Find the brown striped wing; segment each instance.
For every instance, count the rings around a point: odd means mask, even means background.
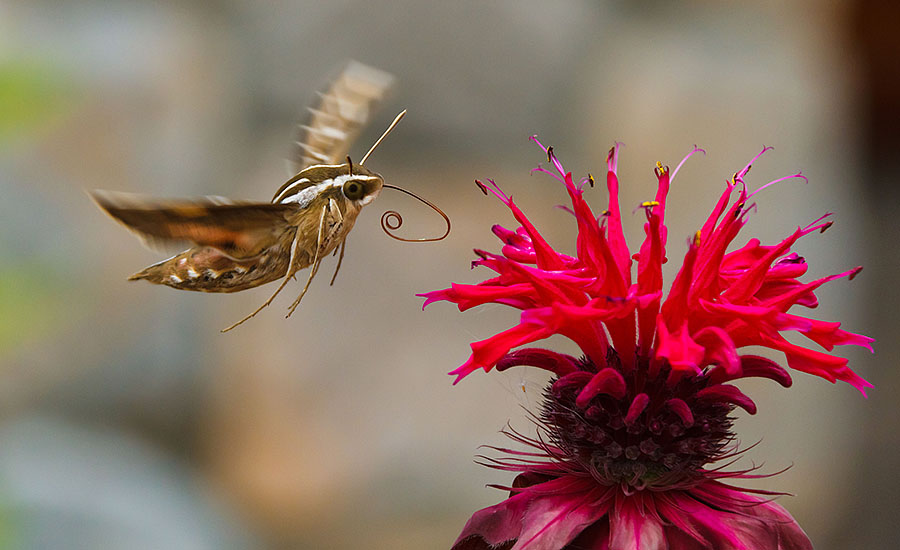
[[[386,96],[394,81],[393,76],[383,71],[355,62],[350,62],[320,97],[320,103],[314,108],[309,108],[309,116],[306,122],[299,127],[299,139],[295,142],[291,158],[292,168],[295,174],[312,165],[343,163],[353,143],[370,119],[376,107]]]
[[[290,227],[288,217],[297,212],[298,208],[296,204],[244,203],[215,198],[168,200],[156,200],[132,194],[103,191],[96,191],[91,195],[100,208],[137,235],[149,246],[188,242],[196,245],[212,247],[234,258],[250,258],[278,242],[280,236]]]

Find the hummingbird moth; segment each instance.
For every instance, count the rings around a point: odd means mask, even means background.
[[[299,270],[310,268],[306,284],[288,310],[288,318],[302,301],[325,256],[340,253],[331,283],[335,280],[343,259],[347,238],[362,208],[374,200],[384,188],[392,188],[413,196],[437,211],[447,223],[446,233],[438,238],[408,239],[391,234],[402,224],[402,216],[391,210],[382,215],[381,226],[389,236],[402,241],[436,241],[446,237],[450,230],[450,219],[433,204],[404,189],[385,183],[383,177],[364,166],[365,161],[405,114],[401,112],[358,164],[353,162],[346,153],[367,122],[374,107],[385,95],[393,80],[389,74],[355,62],[348,65],[320,98],[318,105],[309,109],[309,122],[302,126],[292,157],[296,174],[280,186],[269,203],[238,201],[216,197],[196,199],[155,200],[132,194],[97,190],[91,195],[100,208],[137,235],[148,245],[187,241],[192,247],[172,257],[147,267],[131,276],[128,280],[145,280],[183,290],[210,292],[238,292],[282,279],[272,295],[253,312],[222,331],[228,331],[248,320],[268,306]]]

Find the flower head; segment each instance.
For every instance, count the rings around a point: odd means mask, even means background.
[[[771,493],[742,489],[723,483],[722,479],[757,477],[748,470],[732,471],[707,466],[736,456],[731,415],[736,406],[755,414],[757,405],[730,382],[747,377],[766,377],[786,387],[792,385],[789,371],[770,359],[737,351],[745,346],[761,346],[783,353],[789,368],[850,384],[863,393],[872,386],[849,368],[845,359],[787,341],[781,333],[794,330],[829,352],[837,345],[855,344],[871,349],[871,338],[841,330],[840,323],[819,321],[788,311],[795,305],[815,308],[817,287],[836,278],[856,276],[861,267],[803,284],[797,279],[807,271],[805,259],[790,250],[798,238],[831,227],[828,214],[797,230],[777,244],[763,245],[755,238],[737,250],[728,250],[747,220],[755,193],[786,178],[806,178],[797,173],[748,192],[743,178],[765,149],[732,177],[706,221],[689,241],[682,265],[663,301],[662,264],[667,261],[666,199],[671,182],[685,160],[701,149],[695,148],[673,171],[657,162],[658,187],[654,200],[642,203],[645,236],[638,252],[632,255],[625,242],[618,196],[617,143],[607,157],[608,208],[597,216],[584,199],[585,185],[595,186],[592,175],[576,184],[549,147],[532,138],[547,154],[552,169],[536,168],[564,184],[578,228],[574,257],[556,251],[498,184],[476,182],[483,192],[495,195],[509,208],[519,225],[514,231],[495,224],[492,231],[503,243],[500,255],[478,250],[473,265],[491,268],[498,275],[475,285],[461,285],[423,294],[425,305],[441,300],[454,302],[461,311],[486,303],[502,304],[522,310],[519,324],[473,345],[470,359],[452,372],[458,381],[476,370],[528,365],[548,370],[555,375],[545,393],[536,440],[513,431],[507,434],[533,450],[502,449],[509,457],[492,461],[493,467],[517,473],[507,500],[473,515],[454,546],[454,550],[496,549],[549,550],[567,548],[630,550],[732,548],[752,550],[812,548],[806,536],[787,512],[771,500]],[[579,345],[584,357],[578,358],[541,348],[520,347],[558,333]]]

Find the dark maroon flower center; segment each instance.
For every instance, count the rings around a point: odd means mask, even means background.
[[[575,402],[584,385],[552,383],[546,394],[541,414],[541,423],[562,456],[557,457],[571,466],[590,473],[598,482],[606,485],[621,484],[640,489],[656,485],[691,484],[697,478],[701,466],[722,456],[733,437],[731,430],[733,405],[716,400],[699,399],[697,394],[709,385],[706,375],[683,377],[674,384],[666,383],[672,371],[667,365],[661,366],[655,376],[651,376],[647,358],[638,358],[639,367],[624,373],[616,353],[611,350],[606,364],[602,368],[613,367],[621,373],[626,383],[625,395],[621,399],[606,393],[597,394],[587,404]],[[576,362],[579,370],[590,373],[598,373],[598,367],[586,357]]]

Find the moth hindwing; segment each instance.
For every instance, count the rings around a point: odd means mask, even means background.
[[[292,159],[297,172],[275,192],[272,203],[256,203],[209,197],[198,199],[155,200],[135,195],[98,190],[91,195],[99,207],[150,245],[189,243],[189,248],[170,258],[147,267],[131,276],[129,280],[145,280],[183,290],[210,292],[236,292],[283,279],[274,293],[256,311],[224,330],[229,330],[251,318],[269,304],[299,270],[310,267],[306,285],[289,309],[288,316],[293,313],[319,269],[322,259],[332,252],[340,253],[334,276],[340,268],[347,237],[361,209],[377,197],[384,184],[382,177],[346,156],[353,142],[369,121],[374,108],[386,95],[394,79],[388,73],[351,61],[319,97],[318,104],[310,108],[306,123],[299,126],[299,139],[294,143]]]

